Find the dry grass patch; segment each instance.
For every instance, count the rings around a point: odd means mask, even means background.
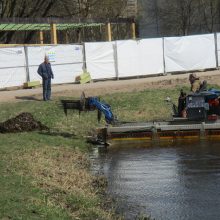
[[[48,206],[55,207],[60,207],[68,212],[71,217],[75,219],[115,219],[110,211],[104,210],[98,195],[100,188],[106,187],[106,180],[92,176],[88,169],[90,165],[89,161],[85,154],[75,150],[67,148],[56,148],[47,147],[43,148],[28,150],[17,157],[17,162],[24,167],[20,173],[20,175],[33,177],[32,184],[36,187],[43,189],[45,193],[44,203]],[[33,202],[39,203],[42,201],[33,201]]]

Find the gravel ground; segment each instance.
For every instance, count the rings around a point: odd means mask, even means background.
[[[177,86],[185,85],[189,84],[188,79],[189,73],[185,73],[183,74],[177,74],[173,75],[169,74],[165,76],[155,76],[143,78],[134,79],[112,80],[103,81],[85,84],[84,85],[76,84],[72,84],[54,85],[52,88],[52,93],[53,97],[65,96],[74,97],[79,97],[83,90],[87,96],[96,96],[105,94],[109,94],[119,92],[125,92],[140,91],[145,89],[154,88],[169,88]],[[0,91],[0,102],[14,102],[26,100],[42,100],[42,88],[37,88],[35,89],[24,89],[8,91]],[[220,70],[215,70],[213,71],[199,72],[195,73],[200,77],[201,80],[207,80],[209,84],[214,84],[220,86]]]

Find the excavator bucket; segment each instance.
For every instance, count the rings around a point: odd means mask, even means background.
[[[81,111],[81,104],[79,100],[61,100],[62,105],[65,115],[67,116],[68,109],[69,110],[77,110]]]

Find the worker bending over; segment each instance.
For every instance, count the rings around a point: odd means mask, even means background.
[[[201,85],[199,77],[197,77],[195,73],[191,73],[189,76],[189,80],[191,85],[191,92],[195,92],[194,93],[199,91],[201,87]]]

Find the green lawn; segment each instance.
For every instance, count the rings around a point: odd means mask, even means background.
[[[0,104],[0,123],[23,112],[29,112],[33,114],[35,118],[50,128],[51,132],[37,132],[10,134],[0,134],[0,219],[105,219],[116,219],[111,210],[105,211],[101,205],[103,201],[99,196],[98,189],[93,183],[98,181],[89,172],[87,153],[88,146],[85,140],[85,136],[89,134],[97,125],[97,112],[81,113],[80,118],[77,111],[74,112],[70,111],[67,118],[64,114],[58,99],[50,102],[32,101],[27,101],[16,103]],[[104,96],[100,98],[111,105],[114,113],[122,121],[136,121],[166,119],[170,117],[171,113],[171,108],[163,101],[168,95],[176,102],[179,94],[179,88],[174,89],[146,90],[147,91],[128,93],[118,93]],[[105,124],[103,118],[101,125]]]

